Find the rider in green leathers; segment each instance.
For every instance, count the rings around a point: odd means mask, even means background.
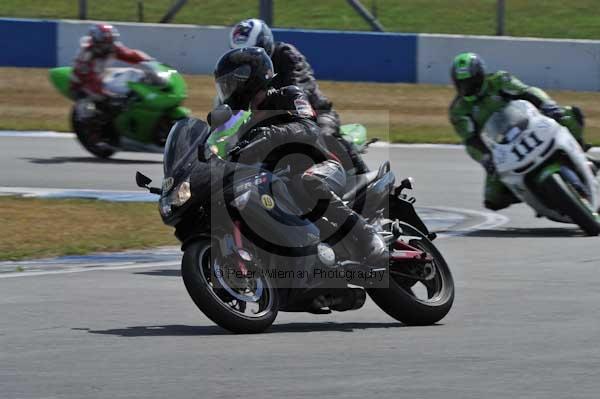
[[[580,110],[576,107],[561,107],[542,90],[535,87],[528,86],[509,73],[504,71],[486,74],[484,62],[476,53],[463,53],[456,56],[452,64],[451,75],[458,94],[450,106],[449,115],[451,123],[464,144],[469,155],[483,166],[487,173],[485,187],[484,204],[487,209],[499,210],[519,201],[501,181],[495,171],[491,155],[479,136],[480,130],[492,114],[502,108],[509,100],[520,99],[529,101],[545,115],[554,119],[559,123],[567,128],[585,150],[590,149],[583,139],[584,118]]]

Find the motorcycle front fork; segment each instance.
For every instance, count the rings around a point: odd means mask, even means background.
[[[243,275],[248,275],[249,271],[248,264],[253,262],[253,256],[243,246],[243,241],[239,221],[234,221],[232,224],[232,234],[225,234],[219,240],[221,253],[224,258],[230,257],[234,258],[238,269]]]

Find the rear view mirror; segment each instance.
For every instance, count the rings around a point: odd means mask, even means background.
[[[208,122],[212,128],[218,127],[224,124],[228,121],[233,117],[233,113],[229,105],[225,104],[221,104],[211,111],[208,118]]]
[[[137,171],[136,174],[136,182],[137,186],[143,188],[147,188],[148,186],[152,181],[150,178]]]

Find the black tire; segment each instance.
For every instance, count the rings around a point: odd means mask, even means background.
[[[166,116],[159,119],[154,128],[153,135],[153,143],[161,147],[164,147],[167,139],[172,127],[176,121],[173,120]]]
[[[272,325],[277,315],[279,307],[279,297],[276,289],[271,286],[267,288],[272,301],[269,310],[262,315],[254,317],[244,317],[219,300],[202,271],[203,266],[201,262],[207,260],[206,255],[210,260],[211,241],[207,239],[202,239],[188,245],[184,253],[181,270],[184,283],[190,296],[198,308],[210,319],[218,325],[234,333],[250,334],[263,332]]]
[[[75,108],[73,108],[71,115],[71,121],[72,127],[81,145],[89,152],[97,157],[104,159],[110,158],[115,152],[113,149],[100,147],[94,143],[89,140],[89,127],[85,124],[80,122],[76,116]]]
[[[597,217],[594,213],[582,200],[578,193],[568,184],[564,180],[560,173],[555,173],[542,182],[541,187],[547,198],[550,198],[560,212],[567,216],[585,232],[588,236],[598,236],[600,233],[600,224]]]
[[[390,316],[406,325],[421,326],[435,324],[446,316],[453,304],[454,298],[454,284],[451,272],[445,260],[432,242],[415,228],[409,225],[401,223],[404,234],[421,238],[417,240],[412,240],[408,243],[432,255],[435,263],[436,271],[439,275],[442,291],[431,300],[425,301],[418,298],[410,291],[410,287],[405,286],[391,274],[388,288],[374,288],[368,290],[368,294],[379,307]]]

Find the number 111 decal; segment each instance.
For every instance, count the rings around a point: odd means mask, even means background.
[[[521,161],[528,155],[536,148],[543,144],[543,140],[538,137],[535,132],[532,132],[524,138],[512,148],[511,152],[517,156],[519,162]]]

